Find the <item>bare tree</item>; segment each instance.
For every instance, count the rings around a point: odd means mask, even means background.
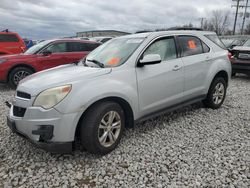
[[[229,23],[229,15],[228,17],[229,13],[228,12],[224,12],[220,10],[216,10],[212,12],[212,16],[210,20],[210,24],[209,22],[211,29],[212,29],[219,35],[220,35],[224,34],[228,27]]]
[[[202,30],[203,29],[209,31],[214,31],[214,27],[211,23],[210,21],[206,20],[205,20],[203,24]]]

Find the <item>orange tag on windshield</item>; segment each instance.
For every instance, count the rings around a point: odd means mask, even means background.
[[[108,62],[107,64],[113,66],[114,66],[118,64],[120,60],[120,58],[114,57],[115,58],[111,58]]]
[[[194,41],[193,40],[189,40],[191,41],[188,41],[188,47],[191,49],[195,49],[196,47],[196,45]]]

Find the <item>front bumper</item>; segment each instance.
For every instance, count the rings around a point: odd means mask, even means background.
[[[45,150],[52,153],[70,153],[72,150],[73,143],[71,142],[43,142],[35,141],[31,139],[26,135],[18,131],[16,127],[15,121],[11,120],[8,115],[7,118],[7,124],[8,126],[12,131],[13,132],[27,139],[33,144],[37,146],[37,147]]]
[[[46,110],[40,107],[32,107],[25,106],[27,101],[18,101],[22,99],[16,99],[13,106],[11,105],[9,116],[7,118],[7,123],[13,132],[17,133],[22,136],[26,138],[31,142],[40,148],[41,148],[53,153],[67,153],[72,151],[72,146],[75,139],[75,131],[78,121],[78,113],[63,114],[53,108],[48,110]],[[19,117],[14,114],[14,105],[18,106],[26,110],[25,111],[22,117]]]

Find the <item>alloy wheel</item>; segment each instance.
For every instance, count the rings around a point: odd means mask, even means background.
[[[223,84],[222,83],[218,83],[215,87],[215,89],[213,95],[213,100],[214,104],[218,105],[219,104],[223,101],[225,92],[225,88]]]
[[[15,73],[13,79],[14,82],[17,86],[19,82],[19,81],[30,75],[30,73],[26,71],[19,71]]]
[[[119,114],[115,111],[110,111],[104,115],[99,125],[98,134],[98,138],[101,145],[105,147],[109,147],[113,145],[115,143],[119,136],[121,131],[121,118]]]

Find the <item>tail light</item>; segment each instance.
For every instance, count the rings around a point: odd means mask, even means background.
[[[26,51],[26,47],[20,47],[23,53],[24,52]]]
[[[230,52],[228,52],[228,57],[230,61],[233,57],[232,53]]]

